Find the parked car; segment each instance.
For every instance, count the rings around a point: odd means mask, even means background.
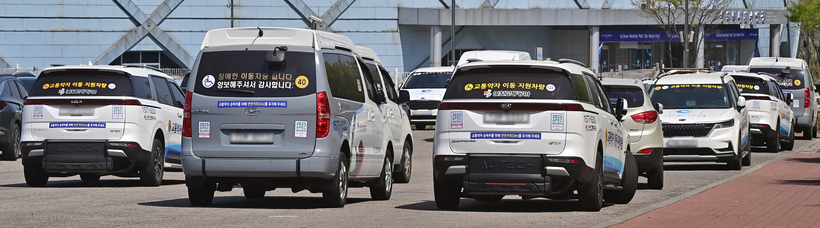
[[[321,31],[287,28],[226,28],[207,31],[189,81],[185,105],[183,131],[183,166],[190,204],[198,206],[211,205],[215,190],[228,191],[237,184],[241,184],[245,197],[251,199],[263,198],[266,192],[278,188],[289,188],[294,192],[305,190],[315,193],[321,193],[326,204],[332,207],[343,207],[347,201],[348,187],[369,187],[372,199],[386,200],[391,197],[393,168],[394,144],[391,131],[387,131],[380,106],[387,101],[377,90],[373,78],[361,58],[354,55],[355,46],[350,39],[342,35]]]
[[[37,79],[36,77],[18,77],[17,79],[23,84],[25,89],[27,92],[31,92],[31,90],[34,84]]]
[[[471,51],[464,52],[458,61],[458,65],[462,65],[472,61],[489,61],[512,60],[531,60],[531,57],[528,52],[523,51],[501,50],[477,50]]]
[[[387,98],[381,108],[382,113],[392,136],[391,142],[395,142],[393,145],[393,151],[402,151],[400,156],[395,156],[393,161],[394,167],[393,179],[398,183],[408,183],[411,177],[412,171],[413,136],[409,120],[409,116],[401,107],[409,98],[409,93],[403,92],[406,99],[402,100],[388,72],[384,67],[377,55],[372,49],[361,46],[356,46],[355,53],[363,58],[365,65],[374,79],[376,87],[376,91],[381,91]]]
[[[523,60],[519,61],[479,61],[458,66],[448,87],[438,111],[433,156],[435,205],[441,209],[457,209],[461,197],[473,198],[482,202],[500,201],[505,195],[518,195],[525,199],[539,197],[563,199],[578,197],[581,209],[599,211],[604,203],[629,203],[637,189],[638,171],[635,159],[629,148],[627,133],[620,120],[627,113],[627,102],[621,98],[613,108],[599,81],[589,69],[574,60],[546,61]]]
[[[630,150],[633,154],[637,163],[639,174],[646,177],[649,188],[654,189],[662,189],[664,181],[663,166],[663,130],[658,116],[663,113],[663,105],[659,103],[652,103],[642,81],[633,79],[625,79],[603,78],[602,83],[609,98],[610,103],[614,105],[618,98],[623,98],[627,101],[628,109],[627,113],[621,120],[629,135],[629,140]]]
[[[29,72],[23,71],[19,72],[17,72],[13,73],[13,76],[18,77],[36,77],[35,75]]]
[[[414,125],[417,130],[424,130],[428,125],[432,125],[436,123],[436,116],[438,107],[446,90],[446,85],[452,74],[454,67],[433,67],[419,68],[410,73],[408,78],[402,83],[401,90],[409,91],[410,100],[407,104],[410,109],[410,122]]]
[[[765,143],[768,152],[777,152],[782,148],[790,151],[794,145],[794,117],[791,105],[793,98],[793,93],[788,93],[784,94],[780,86],[774,78],[766,74],[748,73],[729,73],[736,81],[742,96],[746,99],[746,106],[749,110],[751,126],[752,144],[762,145]]]
[[[21,125],[22,120],[21,111],[25,98],[28,94],[21,82],[14,75],[4,74],[0,76],[0,149],[2,152],[2,160],[13,161],[17,160],[21,153],[20,149]]]
[[[664,161],[707,161],[726,162],[729,168],[738,170],[751,164],[751,148],[749,128],[750,120],[745,98],[740,95],[736,81],[727,72],[717,73],[684,73],[662,76],[656,80],[650,92],[652,102],[664,104],[664,112],[661,116],[664,139]]]
[[[808,67],[806,62],[802,59],[775,57],[755,57],[750,60],[749,68],[749,72],[756,73],[766,73],[772,75],[778,82],[781,86],[784,93],[792,93],[794,99],[791,108],[796,119],[795,132],[803,132],[803,139],[811,139],[817,136],[817,110],[818,110],[816,98],[817,96],[812,77],[813,73]]]
[[[182,93],[169,76],[155,69],[135,66],[82,65],[52,67],[45,69],[38,78],[23,109],[22,151],[25,179],[29,186],[38,187],[46,185],[50,176],[79,175],[84,182],[96,182],[103,175],[115,175],[123,177],[139,177],[142,184],[156,187],[162,183],[166,158],[171,163],[179,163],[180,140],[183,100]]]

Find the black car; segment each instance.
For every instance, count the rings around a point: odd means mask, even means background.
[[[0,150],[2,153],[2,160],[16,161],[20,154],[20,137],[22,118],[22,110],[24,98],[28,96],[27,90],[17,77],[7,74],[5,75],[0,75]]]
[[[30,92],[37,78],[35,77],[18,77],[17,79],[21,82],[22,82],[27,92]]]

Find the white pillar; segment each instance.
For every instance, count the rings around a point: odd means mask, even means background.
[[[705,58],[704,59],[705,41],[704,26],[699,26],[698,31],[698,38],[697,36],[698,47],[696,61],[696,68],[704,68],[704,64]]]
[[[599,72],[600,52],[601,47],[600,44],[600,36],[599,32],[600,28],[597,26],[592,26],[590,32],[590,57],[589,66],[592,71],[596,73],[602,73]]]
[[[441,57],[442,35],[440,27],[436,26],[431,26],[431,44],[430,59],[431,67],[437,67],[441,66]]]
[[[778,24],[771,24],[770,27],[771,40],[770,47],[770,57],[780,57],[780,48],[782,33],[782,26]]]

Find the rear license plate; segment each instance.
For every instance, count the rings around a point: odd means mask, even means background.
[[[485,123],[500,123],[504,124],[529,123],[529,113],[515,112],[487,112],[483,114],[483,119]]]
[[[470,157],[469,160],[471,173],[507,173],[530,174],[540,174],[543,160],[539,157]]]
[[[244,132],[235,132],[230,134],[230,143],[235,144],[274,144],[274,133],[266,133]]]
[[[47,144],[47,153],[52,154],[64,154],[87,155],[104,154],[103,151],[105,147],[105,143],[70,143],[66,142],[56,143],[51,142]]]
[[[95,108],[92,106],[61,106],[59,109],[59,115],[62,116],[93,116],[94,114]]]
[[[668,140],[667,143],[667,147],[674,148],[690,148],[697,147],[698,145],[698,141],[694,139],[681,139],[677,140]]]

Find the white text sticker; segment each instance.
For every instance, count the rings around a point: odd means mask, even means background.
[[[201,121],[199,122],[199,126],[198,137],[201,138],[210,138],[210,122],[208,121]]]
[[[295,134],[294,136],[298,138],[303,138],[307,137],[308,127],[307,121],[295,121]]]

